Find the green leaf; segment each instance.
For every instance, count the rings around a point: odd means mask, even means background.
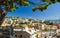
[[[17,8],[11,8],[9,11],[11,12],[15,10]]]
[[[56,3],[58,1],[56,0],[50,0],[52,4],[53,3]]]
[[[41,0],[44,2],[50,2],[50,0]]]
[[[33,10],[31,11],[36,11],[38,9],[35,7],[31,9]]]
[[[16,10],[18,7],[19,6],[15,6]]]
[[[60,2],[60,0],[57,0],[57,2]]]
[[[38,9],[42,11],[46,10],[47,8],[50,4],[50,3],[45,5],[39,6],[39,8]]]
[[[29,6],[29,2],[25,1],[23,3],[24,6]]]

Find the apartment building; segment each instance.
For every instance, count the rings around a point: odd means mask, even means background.
[[[10,18],[5,18],[5,19],[2,25],[1,26],[5,27],[6,26],[10,26],[13,22],[14,21]]]

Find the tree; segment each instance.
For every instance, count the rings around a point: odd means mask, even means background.
[[[46,10],[48,6],[57,2],[60,2],[60,0],[38,0],[41,2],[45,3],[46,1],[46,4],[40,4],[39,2],[40,5],[37,4],[28,0],[0,0],[0,26],[1,24],[3,21],[3,20],[5,17],[8,11],[9,12],[10,11],[11,12],[17,9],[18,8],[17,4],[19,4],[21,6],[29,6],[29,2],[30,3],[34,5],[36,6],[31,9],[34,11],[38,9],[41,11]]]
[[[28,0],[0,0],[0,26],[2,24],[3,20],[5,17],[8,11],[9,12],[9,11],[11,12],[15,10],[19,7],[16,4],[22,5],[21,6],[28,6],[29,4]],[[15,3],[16,3],[16,4]]]
[[[47,25],[53,25],[53,22],[47,21],[42,22],[45,23]]]

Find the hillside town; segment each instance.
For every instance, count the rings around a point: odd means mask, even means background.
[[[32,19],[25,18],[13,17],[6,17],[4,21],[0,27],[0,38],[60,38],[60,23],[58,22],[48,22],[44,20]]]

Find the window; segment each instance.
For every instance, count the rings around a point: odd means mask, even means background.
[[[22,38],[22,35],[20,35],[20,38]]]
[[[57,38],[60,38],[60,36],[57,36]]]
[[[14,36],[17,37],[17,35]]]
[[[13,21],[9,20],[7,22],[8,24],[12,24],[10,23]]]
[[[6,23],[11,24],[11,21],[7,20],[9,21],[6,21]]]
[[[12,20],[7,18],[5,22],[9,24],[13,23],[12,22]]]

